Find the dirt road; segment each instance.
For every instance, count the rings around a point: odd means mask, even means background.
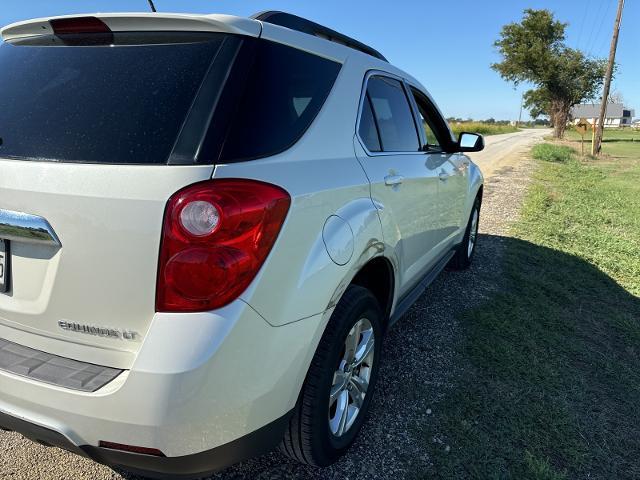
[[[481,152],[473,153],[469,154],[473,161],[479,165],[486,179],[490,177],[499,169],[512,165],[519,160],[523,154],[525,154],[533,144],[540,142],[544,136],[551,135],[552,131],[549,129],[525,129],[518,132],[485,137],[485,149]]]
[[[520,201],[527,185],[531,167],[526,154],[528,147],[550,132],[536,129],[486,138],[486,150],[471,156],[481,167],[487,179],[481,218],[481,234],[474,263],[470,270],[462,272],[446,271],[438,278],[385,339],[380,377],[370,417],[353,449],[333,467],[321,470],[298,465],[276,452],[243,463],[214,476],[215,480],[256,479],[289,479],[326,480],[345,477],[351,480],[427,477],[438,477],[423,446],[425,441],[437,441],[437,437],[426,439],[421,432],[438,414],[438,405],[448,389],[455,388],[455,374],[458,367],[454,359],[454,349],[461,335],[457,319],[461,312],[483,301],[489,292],[496,289],[501,270],[500,253],[502,248],[501,235],[506,234],[512,221],[517,217]],[[47,448],[29,441],[17,434],[0,431],[0,478],[39,480],[135,480],[136,476],[113,470],[55,448]]]

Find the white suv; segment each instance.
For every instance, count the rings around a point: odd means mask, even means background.
[[[483,180],[480,171],[463,152],[483,149],[482,137],[465,133],[455,140],[437,107],[420,82],[393,66],[372,48],[312,22],[282,12],[266,12],[249,19],[222,15],[116,14],[47,18],[13,24],[1,30],[0,59],[0,426],[45,444],[59,446],[100,462],[151,475],[199,476],[278,446],[292,458],[317,466],[331,465],[350,446],[365,420],[375,386],[385,332],[405,312],[447,263],[461,269],[469,265],[476,241]]]

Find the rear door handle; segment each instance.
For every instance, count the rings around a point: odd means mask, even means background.
[[[385,185],[390,186],[398,185],[402,183],[404,179],[405,178],[401,175],[389,175],[385,177],[384,176],[385,184]]]
[[[449,177],[450,175],[448,173],[444,172],[440,172],[439,175],[439,179],[442,181],[446,181]]]

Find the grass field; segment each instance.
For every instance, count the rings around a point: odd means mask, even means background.
[[[480,122],[467,122],[455,123],[453,122],[449,124],[451,129],[456,136],[461,132],[467,132],[476,133],[484,135],[491,135],[507,133],[512,133],[520,130],[514,126],[508,125],[502,125]]]
[[[633,158],[640,149],[640,130],[635,130],[628,128],[623,129],[605,129],[603,135],[602,151],[609,155]],[[580,149],[580,135],[573,129],[567,129],[565,139],[575,143],[575,148]],[[591,146],[592,133],[590,130],[585,136],[585,152],[590,152]]]
[[[461,370],[455,387],[438,407],[438,413],[423,431],[424,443],[441,478],[516,479],[640,479],[640,297],[640,142],[628,157],[582,161],[562,148],[553,155],[554,146],[533,150],[540,164],[523,206],[522,215],[509,238],[505,239],[503,290],[461,318],[464,334],[457,361]],[[447,453],[431,440],[438,434],[452,447]]]

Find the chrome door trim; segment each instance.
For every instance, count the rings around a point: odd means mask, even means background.
[[[61,247],[61,243],[53,229],[47,220],[40,216],[8,210],[0,209],[0,238],[7,240],[28,243],[56,246]]]

